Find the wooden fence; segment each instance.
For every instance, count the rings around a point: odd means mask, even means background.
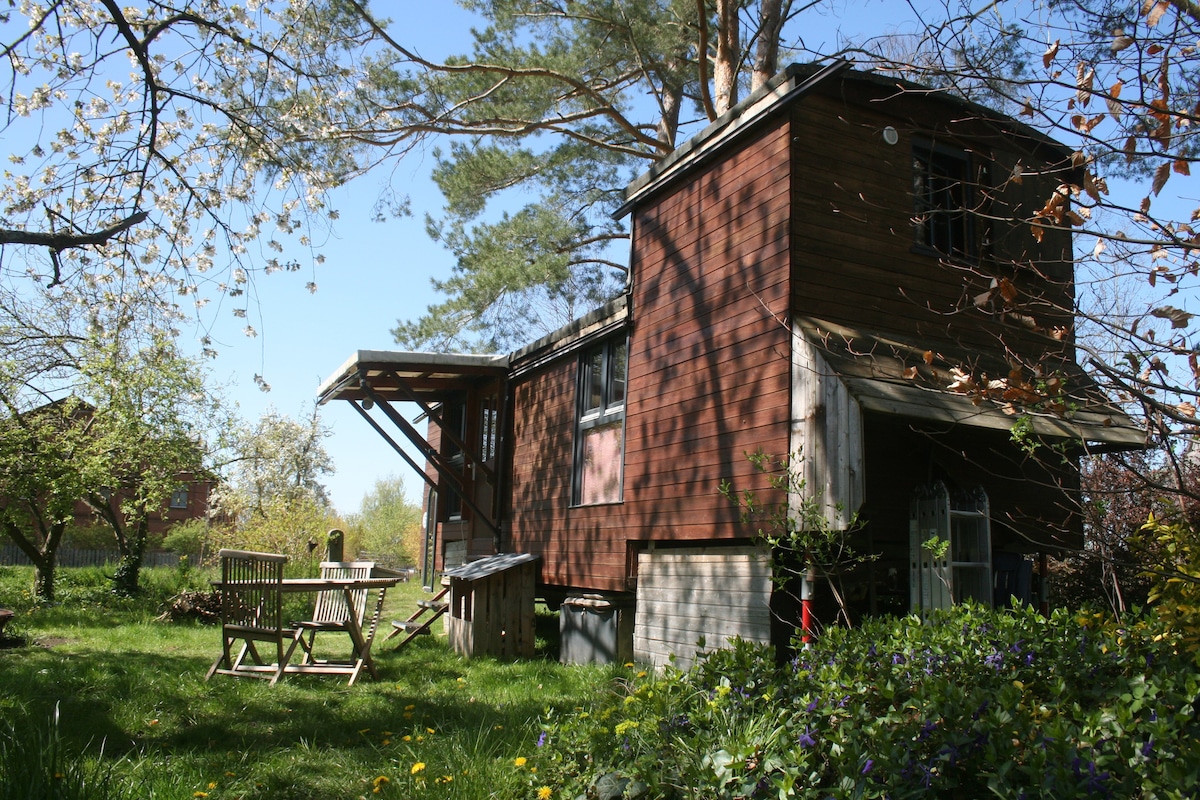
[[[81,567],[102,566],[119,562],[120,554],[114,550],[71,548],[63,548],[58,551],[56,562],[58,567]],[[25,554],[14,544],[0,545],[0,566],[27,565],[32,564]],[[152,551],[145,554],[143,558],[143,567],[165,566],[176,566],[180,558],[177,553],[164,551]]]

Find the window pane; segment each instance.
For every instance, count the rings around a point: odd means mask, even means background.
[[[585,430],[583,436],[582,470],[580,477],[580,503],[585,505],[621,501],[621,491],[623,455],[623,422],[617,421]]]
[[[607,402],[607,406],[616,406],[623,405],[625,400],[626,370],[627,359],[626,354],[626,343],[621,343],[612,347],[609,378],[609,394]]]
[[[584,389],[584,414],[600,409],[602,405],[603,371],[603,358],[604,352],[603,348],[598,348],[588,354],[585,364]]]

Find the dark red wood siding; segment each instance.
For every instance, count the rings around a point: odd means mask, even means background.
[[[633,219],[633,247],[623,503],[571,508],[577,360],[568,357],[515,384],[511,524],[513,550],[543,554],[542,581],[552,585],[615,591],[625,590],[631,543],[746,539],[751,533],[717,489],[724,478],[743,488],[765,485],[744,456],[749,452],[787,453],[790,349],[787,327],[790,181],[788,123],[781,118],[639,207]]]

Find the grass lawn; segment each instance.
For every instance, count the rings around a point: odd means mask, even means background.
[[[208,624],[155,622],[162,598],[185,579],[170,568],[146,572],[147,598],[133,602],[109,597],[101,570],[61,570],[58,605],[36,608],[28,599],[33,574],[28,568],[0,567],[0,604],[20,612],[9,631],[29,640],[25,647],[0,649],[0,756],[10,767],[0,772],[0,796],[184,798],[538,797],[539,718],[548,713],[569,714],[610,686],[615,669],[566,667],[556,663],[556,616],[539,617],[539,658],[514,662],[456,657],[441,635],[421,637],[399,653],[382,640],[391,627],[381,630],[374,653],[381,680],[365,676],[352,688],[338,676],[287,676],[273,689],[264,681],[216,676],[206,684],[204,674],[220,650],[220,630]],[[390,592],[384,620],[407,617],[423,593],[417,584],[404,584]],[[185,582],[202,587],[207,576],[193,573]],[[24,784],[14,763],[31,775]]]

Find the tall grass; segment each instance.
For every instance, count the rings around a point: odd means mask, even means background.
[[[288,676],[274,688],[262,681],[216,676],[207,683],[202,678],[221,648],[218,628],[189,622],[166,623],[155,620],[172,591],[204,585],[211,576],[162,568],[145,571],[145,596],[131,601],[110,595],[103,570],[64,570],[60,578],[60,603],[44,608],[20,597],[33,578],[28,568],[1,567],[0,604],[20,612],[13,624],[30,645],[0,652],[0,745],[20,769],[0,768],[0,800],[10,797],[199,798],[535,797],[540,786],[535,768],[540,719],[550,710],[572,710],[610,684],[611,670],[560,666],[554,658],[553,628],[542,631],[540,657],[515,663],[486,658],[464,660],[450,652],[443,636],[422,637],[398,653],[379,634],[374,652],[381,680],[362,679],[352,688],[335,676]],[[403,584],[390,594],[385,619],[407,617],[423,593],[417,585]],[[44,776],[41,784],[29,784],[28,774]],[[70,793],[78,783],[87,791]]]

